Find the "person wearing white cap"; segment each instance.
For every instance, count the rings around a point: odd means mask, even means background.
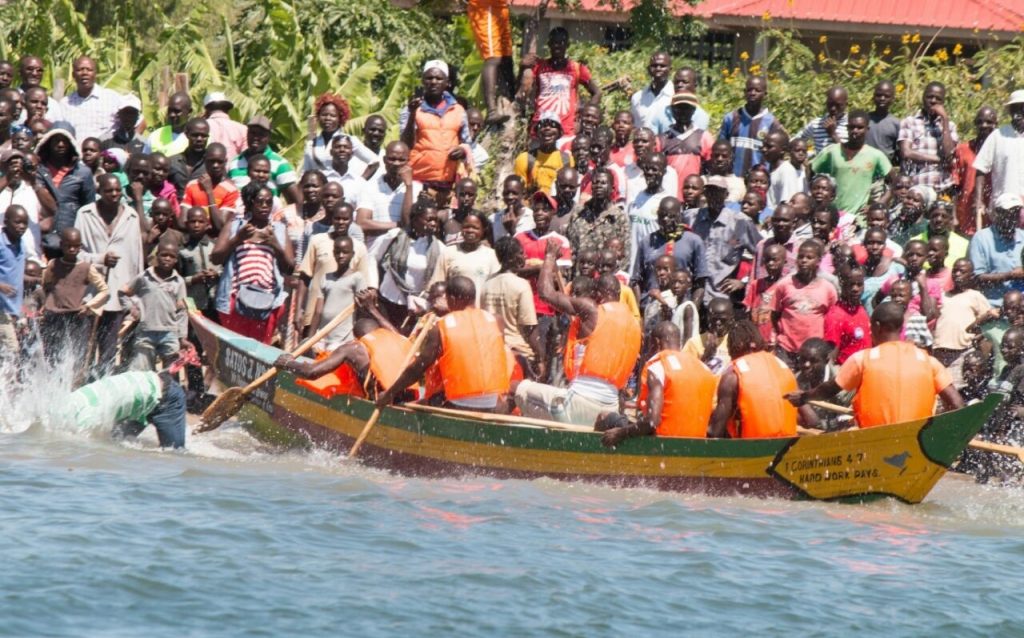
[[[72,74],[77,88],[61,101],[64,119],[74,127],[77,139],[82,140],[92,136],[101,139],[110,137],[115,126],[115,116],[120,107],[120,95],[96,84],[97,66],[94,60],[83,56],[74,60]]]
[[[142,106],[140,99],[133,94],[127,94],[120,97],[117,111],[115,115],[115,124],[110,134],[101,139],[101,149],[106,150],[114,148],[122,149],[129,154],[142,153],[145,146],[145,139],[137,133],[137,126],[141,116]]]
[[[968,256],[974,267],[978,287],[993,307],[1001,307],[1004,293],[1014,290],[1024,291],[1024,271],[1022,267],[1021,252],[1024,247],[1024,231],[1019,226],[1021,212],[1024,207],[1024,201],[1018,194],[1004,193],[994,199],[994,207],[992,225],[978,231],[970,242]]]
[[[409,163],[413,171],[413,179],[437,190],[450,191],[455,181],[458,164],[466,158],[466,150],[461,144],[470,142],[472,138],[465,109],[458,103],[450,92],[449,66],[441,60],[430,60],[424,66],[422,76],[422,95],[414,95],[400,114],[399,123],[402,141],[410,148]]]
[[[247,126],[240,122],[232,120],[229,114],[234,105],[224,92],[215,91],[207,94],[203,100],[204,116],[210,128],[210,142],[217,142],[223,144],[227,150],[229,160],[243,152],[247,146]]]
[[[987,184],[991,186],[991,195],[994,200],[1005,194],[1024,196],[1024,89],[1013,91],[1005,104],[1011,119],[1011,123],[1000,127],[988,136],[977,155],[973,165],[977,172],[975,191],[975,212],[978,217],[985,214],[985,204],[982,195]]]

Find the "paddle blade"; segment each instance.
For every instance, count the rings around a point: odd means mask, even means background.
[[[194,431],[195,434],[207,432],[217,428],[230,418],[239,412],[246,402],[248,396],[241,387],[231,387],[217,397],[211,405],[202,413],[200,424]]]

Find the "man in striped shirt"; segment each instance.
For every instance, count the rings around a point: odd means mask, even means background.
[[[763,104],[768,92],[767,80],[761,76],[752,76],[747,79],[744,95],[747,103],[741,108],[726,114],[719,132],[719,139],[729,142],[733,149],[733,174],[738,177],[744,177],[751,167],[763,163],[762,147],[764,139],[772,132],[785,130],[774,115]]]
[[[282,194],[289,203],[294,203],[298,209],[302,204],[302,196],[295,170],[289,162],[269,147],[271,124],[268,118],[262,115],[257,115],[248,122],[247,129],[248,148],[228,163],[228,176],[240,190],[250,182],[248,171],[249,158],[258,155],[263,155],[269,160],[271,175],[268,185],[275,195]]]
[[[813,141],[816,153],[820,153],[827,145],[844,143],[848,140],[847,127],[848,117],[847,113],[848,95],[846,89],[840,86],[836,86],[829,89],[826,95],[826,114],[810,121],[804,128],[797,137],[799,138]]]

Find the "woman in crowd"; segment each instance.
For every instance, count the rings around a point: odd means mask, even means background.
[[[333,137],[341,131],[351,116],[351,110],[346,100],[339,95],[331,93],[324,93],[315,102],[314,109],[320,129],[316,136],[307,141],[304,152],[302,169],[305,173],[312,170],[323,171],[331,166],[332,160],[330,151]]]
[[[216,307],[222,325],[234,331],[267,344],[271,342],[284,309],[287,293],[283,284],[284,276],[291,273],[294,266],[294,252],[284,224],[270,221],[274,195],[268,187],[251,183],[242,189],[242,199],[246,217],[234,219],[222,229],[211,254],[212,263],[224,266],[216,294]]]

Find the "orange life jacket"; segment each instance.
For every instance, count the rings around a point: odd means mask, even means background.
[[[369,368],[377,382],[384,389],[390,388],[403,371],[402,366],[413,344],[406,337],[384,328],[378,328],[357,340],[367,349],[369,357]]]
[[[674,350],[663,350],[647,361],[641,373],[638,403],[641,411],[646,413],[649,390],[647,379],[649,368],[657,362],[661,363],[664,374],[664,398],[660,423],[656,424],[657,436],[705,438],[716,396],[717,378],[695,355]]]
[[[504,341],[496,320],[491,314],[477,308],[472,307],[447,314],[437,324],[441,341],[442,352],[438,365],[448,401],[488,394],[500,394],[509,392],[510,372]]]
[[[574,357],[573,351],[582,346],[586,346],[576,371],[574,363],[571,377],[567,368],[567,378],[574,378],[579,375],[593,377],[604,380],[621,390],[624,386],[635,366],[640,350],[642,334],[640,327],[627,305],[617,301],[601,304],[598,308],[598,314],[595,329],[586,339],[577,339],[579,320],[575,321],[576,331],[570,326],[569,340],[566,347],[566,357]]]
[[[738,377],[738,387],[737,406],[741,423],[740,438],[771,438],[796,436],[797,410],[783,396],[798,389],[796,378],[790,369],[780,360],[769,352],[753,352],[733,361],[732,366]]]
[[[864,357],[862,380],[852,403],[859,427],[864,428],[928,418],[933,415],[936,396],[934,377],[927,353],[911,343],[900,341],[885,342],[857,355]]]
[[[306,379],[296,378],[296,385],[306,388],[326,399],[330,399],[337,395],[349,395],[359,397],[365,397],[365,393],[357,372],[346,362],[334,370],[316,379]],[[324,352],[317,356],[318,361],[327,357],[330,353]]]
[[[415,112],[415,121],[416,125],[414,145],[409,154],[409,163],[413,171],[413,178],[419,181],[431,181],[454,182],[458,162],[448,159],[449,152],[460,145],[460,131],[466,116],[465,111],[461,105],[455,103],[448,107],[443,116],[439,117],[418,107]]]

